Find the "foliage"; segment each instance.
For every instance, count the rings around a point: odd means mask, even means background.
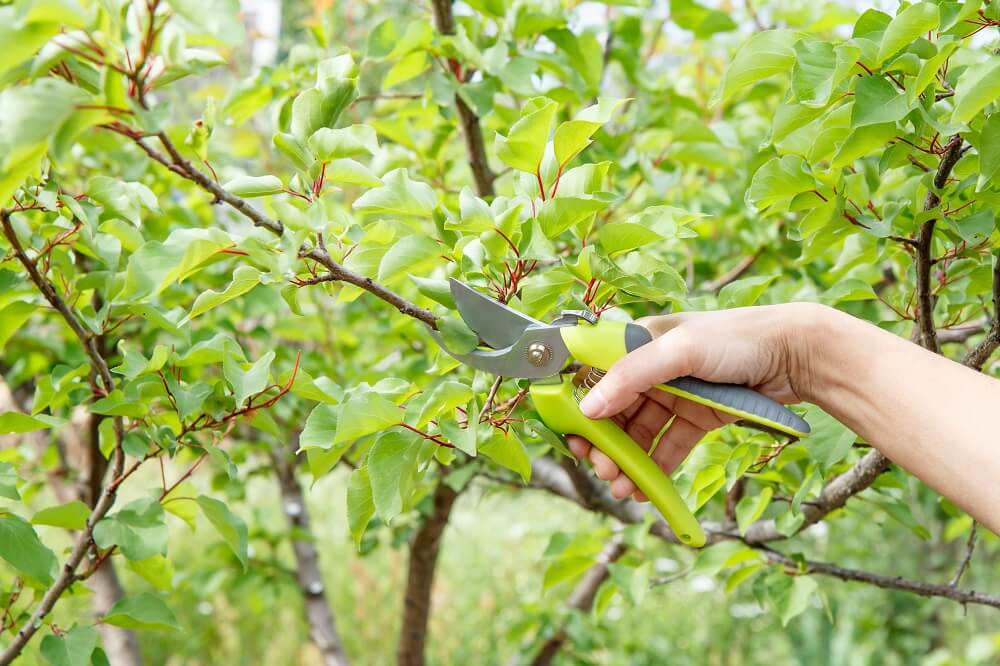
[[[327,580],[348,580],[351,567],[385,558],[433,520],[441,485],[469,495],[501,491],[516,508],[528,482],[559,494],[549,476],[564,447],[537,419],[521,385],[473,374],[436,350],[426,329],[433,325],[454,348],[477,343],[453,314],[446,278],[454,275],[541,320],[572,308],[622,320],[658,312],[810,299],[834,305],[988,372],[992,321],[1000,163],[1000,58],[996,51],[997,2],[904,3],[894,15],[830,3],[749,5],[746,25],[695,1],[671,1],[669,20],[653,2],[607,2],[600,25],[585,26],[586,6],[540,1],[476,0],[460,7],[433,0],[430,13],[405,3],[338,3],[288,31],[281,60],[249,72],[239,50],[247,39],[234,2],[21,0],[0,7],[0,361],[10,395],[0,414],[0,596],[6,659],[21,652],[51,663],[101,663],[106,657],[74,592],[104,567],[129,568],[128,595],[102,610],[102,625],[136,630],[149,655],[212,649],[214,627],[195,646],[177,647],[173,633],[205,622],[185,608],[220,588],[268,606],[284,595],[316,596],[285,572],[289,546],[313,540],[283,495],[289,527],[262,518],[260,484],[282,479],[278,462],[292,445],[303,458],[302,482],[337,488],[340,559],[325,562]],[[976,540],[972,520],[897,468],[890,469],[834,419],[810,407],[813,435],[797,444],[738,427],[712,432],[677,473],[677,485],[718,542],[695,554],[664,543],[662,524],[633,506],[576,497],[585,507],[635,524],[579,517],[536,542],[531,593],[505,598],[508,630],[480,654],[434,652],[439,659],[531,655],[556,636],[568,659],[615,663],[636,650],[655,661],[675,652],[649,639],[668,594],[650,582],[676,574],[724,590],[760,625],[790,632],[773,654],[738,620],[716,614],[704,624],[748,645],[748,661],[780,657],[810,661],[810,631],[851,659],[907,660],[936,648],[940,664],[966,648],[946,639],[945,600],[917,604],[901,593],[859,592],[817,575],[813,557],[918,578],[950,576]],[[585,606],[561,605],[600,562],[609,540],[623,545]],[[899,627],[857,617],[858,599],[877,595],[882,608],[900,606]],[[842,508],[829,503],[824,489],[871,469]],[[906,626],[934,615],[935,643],[913,641]],[[996,537],[982,533],[978,555],[995,570]],[[692,629],[673,635],[689,659],[700,653]],[[348,639],[349,652],[360,662],[386,659]],[[985,660],[999,649],[979,610],[983,634]],[[961,601],[963,565],[952,587],[932,594]],[[341,604],[340,627],[349,636],[357,619]],[[864,637],[854,648],[837,631]],[[614,619],[633,614],[634,632]],[[313,504],[314,524],[330,519]]]

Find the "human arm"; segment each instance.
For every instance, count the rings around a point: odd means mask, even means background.
[[[996,423],[1000,408],[1000,382],[832,308],[811,304],[791,304],[653,317],[639,321],[653,332],[655,340],[618,361],[581,403],[581,409],[592,418],[614,417],[636,441],[648,448],[664,423],[676,417],[652,456],[670,474],[707,431],[732,420],[724,414],[651,388],[676,377],[689,375],[710,381],[748,385],[783,403],[810,402],[820,406],[902,467],[915,475],[993,530],[1000,533],[1000,430]],[[609,458],[580,438],[571,438],[569,447],[579,456],[589,456],[599,477],[611,481],[612,494],[622,498],[636,489]]]

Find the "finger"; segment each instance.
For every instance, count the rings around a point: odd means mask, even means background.
[[[593,446],[589,453],[589,458],[598,477],[603,480],[610,481],[614,479],[619,475],[620,471],[616,463],[609,457],[597,448]]]
[[[633,498],[638,502],[649,502],[648,497],[640,490],[636,490],[633,494]]]
[[[681,327],[677,327],[618,360],[580,403],[581,411],[590,418],[602,418],[622,411],[637,399],[639,395],[657,384],[682,376],[691,374],[697,349]]]
[[[656,402],[651,400],[646,400],[641,410],[633,415],[623,428],[630,437],[640,445],[643,449],[648,451],[654,439],[673,414]]]
[[[631,479],[624,474],[621,474],[610,482],[610,494],[616,499],[622,499],[632,494],[637,491],[637,487]]]
[[[667,475],[671,475],[705,434],[705,430],[678,416],[674,421],[654,452],[653,457]]]
[[[651,389],[647,394],[650,400],[707,431],[723,426],[737,420],[734,416],[729,415],[707,406],[675,395],[659,389]]]
[[[566,438],[567,446],[574,455],[578,458],[583,459],[587,458],[591,448],[591,444],[584,438],[575,435],[571,435]]]

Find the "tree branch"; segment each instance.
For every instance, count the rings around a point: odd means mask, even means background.
[[[994,260],[992,279],[992,289],[993,315],[992,324],[985,338],[968,353],[963,362],[966,366],[980,371],[988,359],[1000,345],[1000,251],[998,251]]]
[[[267,229],[278,236],[283,234],[284,226],[281,222],[269,217],[252,206],[245,200],[229,192],[219,185],[182,156],[164,131],[156,135],[170,156],[165,155],[147,144],[140,135],[120,126],[104,126],[107,128],[131,139],[152,159],[179,176],[196,184],[214,196],[216,200],[227,204],[247,218],[256,226]],[[394,306],[402,313],[420,320],[436,329],[436,318],[430,311],[415,305],[369,278],[353,272],[337,262],[321,247],[313,248],[303,246],[300,250],[300,256],[312,259],[327,268],[328,274],[303,282],[310,284],[328,281],[343,281],[360,287]]]
[[[571,611],[586,613],[591,610],[598,590],[603,582],[608,579],[609,575],[608,565],[620,559],[628,549],[620,537],[615,537],[608,542],[598,557],[597,561],[585,574],[571,593],[566,604]],[[532,666],[549,666],[569,637],[564,625],[558,629],[554,635],[547,639],[531,662]]]
[[[714,280],[704,284],[702,287],[702,291],[714,293],[743,276],[752,266],[763,251],[763,247],[757,249],[754,253],[743,257],[734,267]]]
[[[979,604],[1000,608],[1000,597],[958,589],[950,585],[926,583],[850,569],[820,562],[807,562],[806,573],[820,574],[913,593],[927,597],[942,597],[965,604]],[[811,524],[846,503],[847,499],[867,487],[888,466],[889,461],[873,450],[863,458],[850,470],[831,481],[815,504],[803,505],[803,512],[807,514],[807,524]],[[646,509],[630,499],[615,503],[621,506],[612,512],[608,506],[588,505],[577,492],[563,468],[550,458],[537,458],[532,465],[532,485],[575,502],[587,509],[612,516],[624,523],[633,524],[642,522]],[[734,526],[721,526],[710,523],[702,523],[707,535],[707,546],[725,540],[741,540],[749,546],[762,552],[771,562],[793,567],[799,567],[798,561],[770,549],[763,542],[789,538],[776,531],[773,521],[765,520],[754,524],[747,531],[746,536],[741,538]],[[651,525],[650,533],[672,544],[678,544],[678,540],[662,521],[658,520]]]
[[[493,184],[496,176],[491,170],[487,159],[484,141],[479,119],[456,91],[454,100],[466,146],[469,163],[479,196],[484,198],[494,196]],[[451,0],[431,0],[431,7],[436,28],[442,35],[455,35],[455,26]],[[453,63],[453,67],[460,67],[459,63]]]
[[[918,312],[917,323],[921,346],[940,354],[940,344],[938,340],[933,316],[934,298],[931,286],[930,272],[933,265],[932,249],[936,218],[922,222],[915,246],[916,293],[918,302]],[[948,143],[942,155],[933,180],[933,188],[928,191],[924,204],[924,210],[928,211],[937,207],[941,201],[938,192],[946,185],[952,170],[963,154],[963,140],[959,134],[955,134]]]
[[[402,666],[422,666],[425,662],[425,647],[428,623],[431,607],[431,594],[441,539],[458,493],[442,480],[438,484],[432,498],[432,511],[416,533],[411,545],[403,610],[402,624],[397,652],[397,665]]]
[[[345,666],[349,664],[325,590],[319,564],[319,555],[314,541],[309,513],[301,487],[295,475],[295,463],[298,444],[296,437],[283,449],[277,444],[268,451],[278,480],[283,510],[290,527],[290,539],[296,561],[295,576],[302,594],[310,638],[320,651],[324,666]]]
[[[114,417],[115,445],[112,454],[109,479],[94,503],[93,509],[70,554],[52,585],[45,591],[38,606],[5,650],[0,655],[0,666],[6,666],[15,660],[36,632],[43,626],[43,622],[64,592],[77,580],[76,571],[90,549],[94,527],[108,512],[114,504],[116,496],[116,487],[113,482],[121,473],[124,466],[124,454],[122,444],[124,434],[121,417]],[[85,328],[51,282],[40,273],[34,261],[27,256],[11,224],[11,211],[4,209],[0,211],[0,226],[12,249],[16,258],[26,270],[31,280],[50,304],[62,317],[81,343],[96,373],[101,379],[104,393],[109,393],[113,390],[114,382],[108,365],[97,346],[96,336]]]
[[[947,584],[933,584],[842,567],[833,564],[808,560],[804,563],[772,550],[763,550],[763,554],[768,561],[774,564],[780,564],[795,569],[804,566],[804,573],[824,575],[844,580],[864,583],[885,589],[904,591],[926,597],[937,597],[949,599],[960,603],[982,605],[1000,609],[1000,597],[969,590],[962,590]]]

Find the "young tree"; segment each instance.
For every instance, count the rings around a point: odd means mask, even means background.
[[[347,524],[357,547],[366,551],[379,533],[410,544],[397,659],[424,664],[436,564],[451,513],[466,491],[536,487],[627,527],[560,531],[546,550],[545,587],[568,585],[566,607],[522,608],[521,653],[547,664],[563,649],[588,649],[588,633],[615,595],[640,604],[659,552],[670,548],[691,566],[661,582],[697,572],[724,573],[735,595],[747,588],[785,624],[825,596],[816,575],[1000,609],[1000,597],[961,586],[978,542],[975,523],[815,407],[805,410],[814,432],[797,443],[737,426],[711,433],[676,474],[677,485],[704,524],[711,545],[689,555],[658,516],[633,501],[614,501],[541,423],[517,380],[476,375],[437,351],[426,329],[435,327],[453,348],[472,348],[478,341],[454,314],[446,278],[454,275],[541,320],[572,308],[619,320],[669,309],[705,309],[790,300],[819,300],[851,312],[985,372],[1000,341],[1000,240],[995,219],[1000,163],[1000,58],[996,51],[997,3],[925,2],[858,14],[834,3],[800,8],[747,6],[749,33],[726,13],[694,2],[605,4],[599,25],[586,27],[584,10],[547,2],[498,0],[320,7],[278,63],[247,74],[238,48],[246,38],[235,1],[26,0],[0,7],[0,358],[8,391],[0,418],[0,555],[1,665],[29,653],[54,663],[138,663],[145,633],[180,629],[168,601],[180,574],[205,582],[217,568],[233,583],[296,590],[311,639],[328,665],[348,663],[322,575],[301,479],[346,467]],[[943,582],[868,570],[854,557],[828,563],[820,523],[837,538],[868,528],[871,541],[918,538],[946,551],[956,570]],[[184,544],[173,523],[214,528],[219,547],[197,565],[174,555]],[[252,487],[263,474],[289,521],[275,533],[255,517]],[[100,635],[76,596],[89,582]],[[139,584],[124,590],[116,572],[128,568]]]

